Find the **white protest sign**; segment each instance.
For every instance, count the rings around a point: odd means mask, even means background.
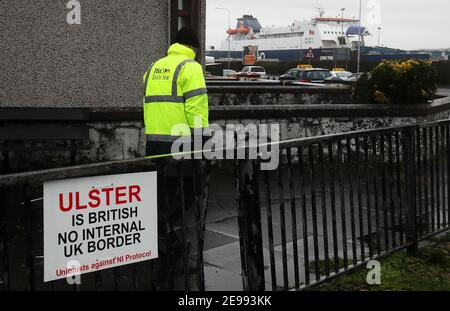
[[[93,272],[119,266],[126,265],[153,259],[158,257],[157,203],[157,172],[152,172],[116,175],[52,181],[44,183],[44,282],[64,278],[75,275]],[[71,262],[80,263],[74,266]]]

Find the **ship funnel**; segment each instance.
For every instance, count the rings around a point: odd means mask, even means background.
[[[245,28],[252,29],[254,33],[258,33],[261,31],[262,27],[260,23],[257,18],[256,18],[251,15],[243,15],[243,17],[237,19],[237,24],[236,29],[239,29],[243,27]]]

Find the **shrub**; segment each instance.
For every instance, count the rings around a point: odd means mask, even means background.
[[[433,63],[433,64],[437,71],[437,83],[442,85],[446,85],[446,86],[450,85],[450,61],[438,61]]]
[[[362,76],[355,85],[353,89],[353,94],[354,98],[358,103],[367,104],[407,104],[422,103],[432,99],[436,91],[436,81],[437,75],[436,70],[429,61],[417,60],[409,59],[411,60],[397,61],[390,60],[382,62],[372,70]]]

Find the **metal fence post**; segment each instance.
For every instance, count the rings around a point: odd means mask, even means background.
[[[9,260],[8,247],[7,228],[6,211],[8,207],[7,195],[8,193],[7,189],[3,187],[0,187],[0,257],[0,261],[2,264],[1,270],[2,274],[1,279],[2,281],[0,285],[0,289],[5,290],[9,290]]]
[[[5,151],[2,152],[3,160],[3,166],[1,170],[0,171],[2,174],[6,174],[9,173],[10,161],[9,157],[9,153],[8,149],[9,145],[6,141],[4,144],[3,142],[3,147],[5,147]]]
[[[240,245],[242,268],[243,286],[245,291],[265,291],[263,250],[261,218],[258,181],[258,172],[256,161],[248,160],[237,161],[236,174],[237,172],[237,187],[239,192],[238,199],[239,234],[240,238]]]
[[[193,183],[195,196],[194,201],[196,220],[197,250],[197,286],[199,291],[205,291],[204,257],[203,253],[204,249],[205,235],[207,216],[207,211],[209,196],[210,170],[210,162],[202,160],[194,161],[194,173],[193,175],[194,179]]]
[[[411,245],[407,249],[408,256],[417,256],[418,245],[416,211],[416,179],[415,158],[416,160],[414,141],[415,143],[415,133],[416,135],[415,126],[410,129],[403,131],[403,148],[404,154],[405,176],[406,192],[405,190],[406,200],[406,205],[407,209],[406,214],[406,223],[407,227],[406,234],[407,243]]]

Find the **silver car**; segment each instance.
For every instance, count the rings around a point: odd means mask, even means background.
[[[245,66],[240,73],[243,74],[248,74],[255,73],[259,75],[261,79],[267,79],[267,75],[266,71],[263,67],[259,66]]]
[[[344,81],[350,81],[351,78],[354,74],[348,71],[331,71],[332,77],[336,77]]]

